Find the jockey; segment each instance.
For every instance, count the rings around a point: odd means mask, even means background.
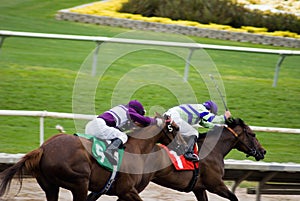
[[[149,117],[144,116],[145,112],[143,105],[139,101],[135,100],[131,100],[127,105],[120,105],[116,106],[105,112],[101,114],[90,122],[88,122],[85,128],[85,133],[93,135],[96,137],[101,139],[112,140],[112,142],[107,148],[105,152],[107,157],[111,159],[115,158],[113,156],[114,152],[122,145],[126,143],[129,137],[123,132],[129,124],[133,122],[135,124],[144,127],[156,123],[161,126],[162,122],[160,119],[156,119]]]
[[[182,135],[188,137],[188,146],[185,154],[184,155],[185,158],[192,161],[199,161],[198,155],[194,154],[193,149],[199,135],[198,131],[196,127],[199,125],[208,128],[212,128],[216,124],[224,124],[226,119],[232,116],[231,115],[230,111],[225,111],[224,115],[217,115],[218,110],[218,106],[213,101],[209,100],[201,104],[183,104],[169,109],[165,114],[169,115],[175,123],[179,126],[179,130]]]

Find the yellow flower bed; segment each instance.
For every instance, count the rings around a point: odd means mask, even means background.
[[[270,32],[264,33],[265,35],[274,36],[287,37],[296,38],[300,39],[300,36],[295,33],[287,31],[276,31],[274,32]]]
[[[148,22],[152,22],[168,24],[174,24],[186,26],[195,26],[195,27],[212,29],[221,30],[225,30],[237,32],[242,32],[255,33],[273,36],[300,38],[300,35],[291,32],[285,31],[268,32],[267,28],[261,28],[248,26],[244,26],[239,29],[226,25],[221,25],[212,23],[210,24],[202,24],[198,22],[193,21],[179,20],[173,20],[169,18],[159,17],[145,17],[139,14],[121,13],[117,11],[121,9],[121,5],[129,1],[127,0],[112,0],[108,1],[101,1],[90,4],[86,6],[79,7],[70,9],[71,12],[82,14],[87,14],[101,16],[130,19],[134,20],[138,20]],[[248,2],[248,4],[250,0],[239,0],[241,1]],[[260,0],[251,0],[253,4],[253,2],[257,2]]]
[[[300,14],[300,1],[298,0],[236,0],[237,2],[237,3],[245,5],[266,5],[271,9],[277,9],[281,11],[293,13],[298,14]]]
[[[269,30],[266,28],[261,28],[249,26],[242,26],[241,29],[245,30],[250,33],[261,33],[266,32]]]

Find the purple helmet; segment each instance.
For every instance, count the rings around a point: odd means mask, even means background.
[[[207,108],[205,109],[212,111],[210,112],[214,114],[217,115],[218,109],[218,107],[215,102],[214,102],[210,100],[203,103],[203,105]]]
[[[144,107],[142,105],[138,100],[132,100],[128,103],[128,107],[131,108],[133,108],[135,111],[141,115],[144,115],[145,113]]]

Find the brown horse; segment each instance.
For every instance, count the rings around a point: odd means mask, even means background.
[[[48,201],[57,201],[60,187],[70,190],[73,196],[73,201],[86,201],[87,197],[88,191],[97,192],[101,191],[110,177],[111,172],[106,169],[101,167],[91,155],[91,142],[83,138],[77,136],[64,134],[58,134],[46,141],[41,147],[26,154],[19,162],[2,172],[0,176],[1,180],[0,189],[0,197],[4,195],[9,188],[12,178],[17,173],[21,182],[23,177],[24,171],[31,173],[36,179],[38,183],[44,191]],[[176,135],[177,131],[169,123],[164,123],[162,129],[156,125],[151,125],[147,127],[137,130],[130,135],[125,147],[125,151],[122,163],[116,179],[107,194],[116,195],[122,200],[134,201],[138,201],[142,200],[138,194],[137,188],[142,179],[142,174],[147,156],[158,142],[166,144],[180,140],[180,135]]]
[[[231,122],[227,123],[228,127],[217,126],[212,130],[198,139],[198,146],[201,148],[199,153],[200,161],[198,177],[194,185],[192,185],[193,171],[177,171],[171,163],[171,162],[166,151],[159,146],[156,146],[153,152],[161,152],[159,159],[156,154],[155,157],[148,157],[148,161],[144,172],[149,172],[148,174],[144,174],[144,186],[140,185],[137,191],[141,192],[150,180],[155,183],[165,187],[180,191],[187,192],[193,191],[198,201],[208,201],[206,190],[210,192],[233,201],[237,201],[239,199],[226,186],[223,181],[222,178],[224,174],[224,158],[233,148],[245,153],[249,156],[253,156],[257,160],[263,159],[266,152],[258,141],[252,130],[240,119],[235,119]],[[155,169],[158,171],[150,171]]]

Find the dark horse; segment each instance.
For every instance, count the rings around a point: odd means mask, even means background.
[[[18,173],[21,182],[25,170],[34,176],[46,195],[47,201],[57,201],[60,187],[70,190],[73,196],[73,201],[86,201],[87,197],[88,191],[98,192],[103,188],[110,177],[111,172],[99,166],[95,159],[90,155],[91,147],[91,142],[83,138],[77,136],[65,134],[58,134],[46,141],[41,147],[26,154],[19,162],[2,172],[0,176],[1,180],[0,189],[0,197],[4,195],[6,191],[9,187],[14,175]],[[165,123],[161,128],[156,125],[152,125],[137,130],[131,134],[125,146],[125,151],[120,169],[115,181],[107,194],[116,195],[122,200],[134,201],[138,201],[142,200],[138,194],[137,188],[141,180],[147,154],[150,153],[158,142],[168,145],[172,141],[181,140],[180,135],[176,135],[177,131],[170,126],[170,124]]]
[[[156,146],[153,152],[161,152],[160,157],[148,157],[148,161],[144,171],[149,173],[143,176],[145,186],[140,185],[138,191],[141,192],[150,180],[155,183],[178,191],[188,192],[192,191],[195,195],[198,201],[208,201],[206,190],[210,192],[233,201],[237,201],[239,199],[225,185],[222,178],[224,174],[224,158],[233,148],[245,153],[249,156],[253,156],[257,160],[264,159],[265,151],[257,139],[253,131],[240,119],[233,119],[233,122],[227,122],[227,126],[217,126],[202,137],[198,138],[198,146],[201,148],[199,153],[200,161],[198,178],[194,186],[190,185],[193,177],[193,171],[177,171],[173,166],[165,150],[158,146]],[[153,168],[157,170],[152,172]]]

